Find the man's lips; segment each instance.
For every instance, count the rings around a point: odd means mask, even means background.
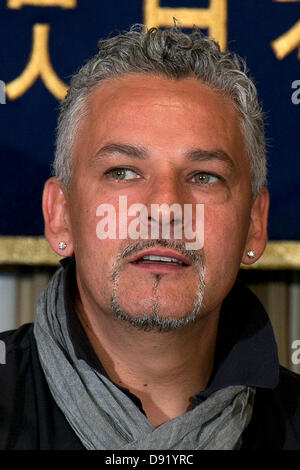
[[[152,249],[148,249],[140,252],[136,255],[132,257],[128,262],[139,265],[149,265],[149,264],[153,265],[168,266],[176,268],[180,267],[180,268],[188,266],[191,264],[190,260],[186,257],[174,250],[161,248],[156,248]],[[148,257],[151,256],[167,258],[171,258],[174,260],[178,260],[179,262],[168,260],[160,260],[142,259],[146,256]]]

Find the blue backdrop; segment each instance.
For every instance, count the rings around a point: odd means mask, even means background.
[[[256,82],[264,110],[267,114],[267,126],[269,173],[269,186],[271,194],[271,206],[269,233],[271,240],[300,240],[299,208],[300,204],[300,161],[299,157],[300,115],[300,1],[270,0],[159,0],[60,0],[0,0],[0,80],[6,84],[6,104],[0,104],[0,235],[43,235],[41,200],[43,184],[49,175],[54,149],[54,141],[59,99],[68,83],[72,73],[97,51],[97,41],[113,31],[128,29],[133,23],[145,21],[145,8],[157,3],[161,11],[168,7],[189,9],[194,8],[207,10],[219,1],[226,9],[225,31],[227,47],[244,57]],[[172,10],[174,16],[181,20],[180,11]]]

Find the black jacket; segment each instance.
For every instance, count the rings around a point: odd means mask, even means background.
[[[196,396],[196,403],[204,400],[213,392],[228,385],[243,384],[256,387],[253,415],[249,425],[243,434],[242,450],[284,450],[289,449],[300,450],[300,376],[284,368],[279,366],[276,345],[269,320],[261,304],[251,291],[238,282],[223,303],[219,325],[214,368],[207,388]],[[75,450],[84,448],[53,399],[39,361],[37,348],[33,332],[33,324],[27,324],[16,330],[0,333],[0,340],[5,342],[5,364],[0,364],[0,449],[19,449]],[[66,265],[65,274],[65,285],[66,303],[70,333],[77,355],[105,374],[105,371],[91,347],[72,306],[72,294],[74,287],[74,270],[71,263]],[[126,390],[122,389],[136,404],[143,411],[139,399]]]

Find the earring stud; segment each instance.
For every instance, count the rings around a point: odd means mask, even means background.
[[[248,257],[252,259],[255,258],[255,251],[253,250],[249,250],[247,253]]]
[[[61,241],[58,246],[60,250],[64,250],[67,246],[67,244],[65,242]]]

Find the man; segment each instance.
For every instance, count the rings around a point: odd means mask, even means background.
[[[0,443],[3,449],[178,449],[300,449],[300,377],[279,366],[276,345],[268,318],[257,298],[237,280],[240,263],[251,264],[261,256],[266,246],[269,197],[266,187],[266,157],[262,114],[253,83],[246,75],[242,61],[196,31],[187,36],[177,27],[159,30],[135,26],[128,32],[99,43],[99,53],[73,77],[67,98],[62,104],[58,127],[55,175],[46,182],[43,199],[46,236],[53,249],[66,258],[38,302],[34,324],[0,336],[6,347],[6,364],[0,367],[1,401]],[[169,214],[170,236],[161,236]],[[187,228],[181,238],[175,228]],[[188,245],[194,234],[198,243]]]

